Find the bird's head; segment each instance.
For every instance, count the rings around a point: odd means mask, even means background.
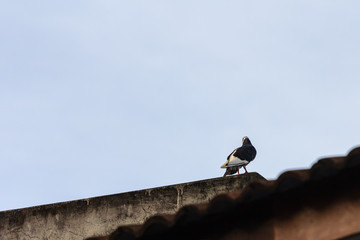
[[[251,144],[250,139],[246,136],[244,136],[242,140],[244,146],[244,144]]]

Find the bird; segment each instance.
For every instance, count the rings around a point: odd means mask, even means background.
[[[242,146],[238,148],[237,148],[227,157],[227,161],[220,167],[222,168],[226,168],[226,172],[225,172],[224,176],[235,174],[237,172],[239,175],[239,170],[242,166],[246,172],[244,173],[248,173],[245,167],[255,158],[256,154],[257,153],[255,148],[252,144],[250,140],[246,135],[242,140]]]

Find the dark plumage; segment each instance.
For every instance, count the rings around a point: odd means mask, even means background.
[[[254,159],[256,155],[256,151],[255,147],[251,144],[251,142],[249,138],[245,136],[242,140],[243,142],[242,146],[238,148],[237,148],[228,156],[227,161],[220,167],[222,168],[226,168],[226,173],[225,171],[224,177],[227,175],[231,175],[237,172],[239,173],[239,170],[242,166],[245,170],[245,173],[247,173],[245,166],[250,163]]]

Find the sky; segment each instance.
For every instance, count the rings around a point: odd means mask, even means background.
[[[360,60],[359,1],[336,1],[330,0],[306,1],[156,1],[42,1],[1,1],[0,6],[0,167],[0,211],[93,197],[219,177],[225,173],[220,167],[232,151],[241,145],[242,136],[248,136],[257,150],[257,157],[246,167],[249,172],[257,172],[268,179],[275,179],[285,170],[309,168],[321,157],[344,155],[360,144]]]

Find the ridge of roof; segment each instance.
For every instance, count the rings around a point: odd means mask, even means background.
[[[262,207],[259,202],[271,201],[272,196],[285,193],[294,192],[302,186],[324,181],[348,170],[360,168],[360,146],[350,151],[347,156],[339,157],[329,157],[318,160],[310,169],[294,170],[284,172],[275,180],[259,180],[251,183],[241,191],[236,191],[225,194],[221,194],[213,198],[209,203],[188,205],[181,208],[176,214],[158,215],[149,218],[144,224],[138,225],[121,226],[108,236],[104,237],[100,237],[88,238],[88,240],[98,240],[147,239],[152,236],[176,231],[176,229],[184,226],[192,228],[199,227],[197,223],[206,218],[210,218],[218,217],[220,213],[223,214],[225,219],[234,210],[241,210],[246,216],[250,216],[249,211],[262,213],[257,215],[257,221],[259,221],[259,216],[265,219],[269,215],[271,210]],[[251,226],[249,223],[256,220],[250,217],[242,220],[246,226]]]

